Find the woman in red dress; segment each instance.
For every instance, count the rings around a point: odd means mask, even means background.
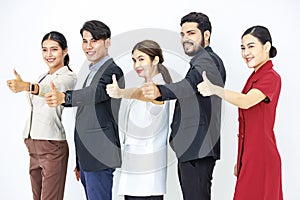
[[[276,109],[281,87],[281,78],[273,68],[271,58],[275,57],[277,53],[276,49],[272,44],[271,36],[267,28],[260,26],[253,26],[245,31],[242,37],[241,44],[242,56],[248,67],[254,69],[253,73],[249,77],[241,93],[228,90],[212,84],[207,78],[204,71],[203,76],[204,81],[198,85],[198,91],[204,96],[216,95],[239,108],[239,133],[238,156],[237,163],[235,167],[235,173],[237,180],[235,189],[234,200],[283,200],[282,188],[281,167],[281,160],[277,149],[275,136],[273,131],[276,113]]]

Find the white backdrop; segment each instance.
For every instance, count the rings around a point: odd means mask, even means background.
[[[78,1],[70,0],[26,0],[1,1],[0,14],[1,31],[0,36],[0,65],[1,69],[0,78],[1,133],[0,148],[1,163],[0,168],[0,199],[32,199],[28,169],[29,161],[28,154],[22,139],[22,130],[29,111],[24,93],[14,94],[9,91],[6,85],[6,80],[13,78],[13,67],[19,72],[25,81],[32,81],[47,68],[42,59],[40,42],[44,34],[50,31],[55,30],[62,32],[68,40],[71,63],[71,68],[78,73],[85,62],[85,57],[81,49],[81,38],[79,30],[85,21],[93,19],[101,20],[110,26],[113,38],[132,30],[149,28],[162,29],[180,33],[180,18],[191,11],[199,11],[207,14],[210,18],[213,26],[211,42],[211,46],[223,59],[227,72],[227,80],[226,87],[232,89],[240,91],[251,72],[242,61],[240,54],[240,37],[247,28],[253,25],[263,25],[269,28],[273,38],[273,43],[279,53],[273,60],[276,69],[282,77],[282,90],[277,111],[275,130],[278,146],[282,159],[283,192],[286,200],[296,200],[300,199],[299,187],[300,183],[300,152],[297,143],[300,138],[299,117],[300,109],[297,105],[300,97],[297,78],[300,73],[300,67],[296,65],[298,48],[300,44],[298,38],[300,34],[299,25],[299,13],[300,3],[296,0],[254,0],[250,1],[234,0],[212,0],[208,1],[196,0],[176,1],[172,0],[144,2],[136,0],[126,1],[112,0],[108,1],[94,0]],[[222,159],[218,161],[215,169],[212,192],[214,200],[223,200],[232,199],[235,182],[233,174],[233,168],[236,159],[237,139],[237,108],[224,102],[222,132]],[[73,169],[75,165],[73,137],[74,113],[73,109],[65,109],[63,117],[70,148],[70,155],[65,194],[65,199],[70,200],[85,199],[81,184],[75,180]],[[179,200],[180,191],[178,185],[175,162],[171,162],[168,174],[168,190],[165,200]],[[188,68],[188,64],[177,61],[166,53],[165,65],[180,73]],[[116,62],[126,70],[131,68],[131,59],[129,55],[118,58]],[[112,46],[119,45],[112,40]],[[177,43],[181,42],[176,40],[170,42]]]

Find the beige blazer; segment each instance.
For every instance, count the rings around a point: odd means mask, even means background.
[[[39,86],[39,95],[33,95],[29,93],[27,94],[30,107],[30,113],[23,132],[23,137],[28,138],[30,134],[31,139],[52,140],[66,140],[65,131],[61,119],[62,112],[64,107],[60,106],[53,108],[49,107],[46,103],[44,97],[46,93],[51,91],[50,84],[49,84],[51,79],[59,91],[64,92],[62,91],[70,90],[74,88],[76,83],[76,73],[72,72],[65,66],[52,74],[46,73],[40,76],[36,82]]]

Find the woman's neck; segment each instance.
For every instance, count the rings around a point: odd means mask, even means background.
[[[65,66],[62,65],[60,66],[58,66],[54,68],[52,67],[49,68],[49,74],[53,74],[54,73],[61,68]]]

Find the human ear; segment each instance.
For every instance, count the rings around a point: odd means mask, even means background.
[[[210,35],[211,37],[210,31],[206,30],[204,33],[204,37],[205,41],[209,41]]]
[[[152,62],[153,62],[153,65],[157,65],[159,62],[159,57],[157,56],[155,56]]]
[[[265,43],[264,46],[265,51],[268,52],[270,51],[271,47],[272,46],[270,42],[269,41]]]
[[[67,48],[63,50],[63,56],[66,56],[68,53],[68,48]]]
[[[111,44],[110,39],[111,38],[108,38],[104,40],[104,47],[109,48]]]

